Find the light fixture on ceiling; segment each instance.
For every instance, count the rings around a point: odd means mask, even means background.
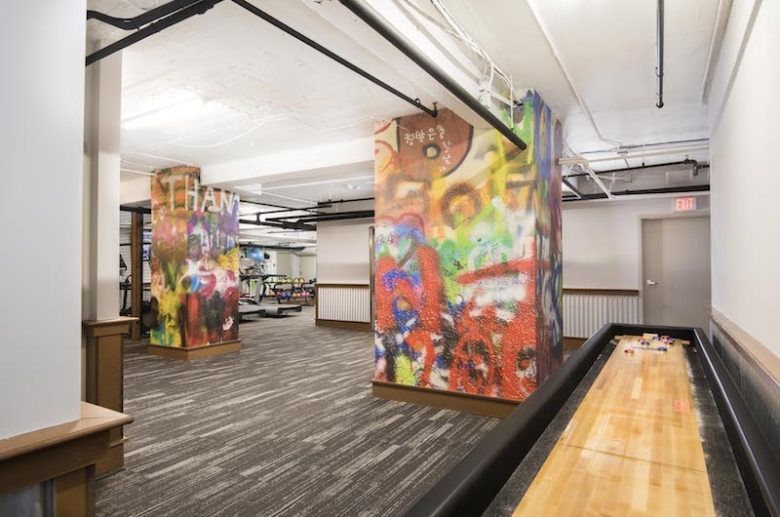
[[[360,186],[359,185],[351,184],[347,184],[343,186],[349,190],[356,190],[360,188]]]
[[[215,103],[206,101],[199,95],[191,92],[177,91],[160,99],[156,99],[148,105],[144,111],[126,114],[122,119],[122,129],[135,129],[146,128],[170,121],[192,120],[202,118],[210,109],[214,107]]]

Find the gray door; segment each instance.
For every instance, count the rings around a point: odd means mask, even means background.
[[[708,216],[646,220],[642,221],[643,291],[644,323],[709,328],[709,320],[704,308],[710,305],[711,296],[710,269],[710,220]]]

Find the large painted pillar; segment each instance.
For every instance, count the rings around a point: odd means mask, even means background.
[[[375,244],[376,342],[375,394],[395,398],[395,387],[433,388],[449,395],[462,394],[516,402],[524,400],[562,364],[561,172],[556,159],[562,152],[562,127],[538,95],[529,95],[515,114],[516,131],[529,145],[523,152],[494,130],[477,130],[449,110],[442,111],[436,119],[424,114],[403,117],[376,127],[376,240]]]
[[[200,169],[193,167],[176,167],[156,171],[152,181],[152,215],[151,302],[156,321],[150,332],[149,353],[175,358],[190,359],[238,351],[240,347],[238,331],[239,268],[239,198],[236,194],[200,185]]]

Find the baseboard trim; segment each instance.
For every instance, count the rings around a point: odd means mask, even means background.
[[[207,345],[199,347],[187,348],[157,345],[151,344],[147,345],[147,353],[151,355],[155,355],[168,358],[182,360],[194,360],[217,355],[221,355],[240,351],[241,347],[241,340],[225,342]]]
[[[420,404],[445,409],[451,409],[479,415],[500,418],[504,418],[518,406],[520,402],[511,400],[444,390],[399,384],[373,380],[372,385],[372,395],[377,398]]]
[[[330,320],[316,319],[316,326],[319,326],[352,330],[367,332],[372,332],[372,327],[371,323],[338,321],[336,320]]]

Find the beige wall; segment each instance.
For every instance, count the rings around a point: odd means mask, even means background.
[[[317,233],[318,246],[317,251],[317,279],[319,283],[368,284],[370,276],[369,253],[369,227],[374,224],[372,219],[326,222],[318,224]]]
[[[777,86],[780,82],[780,59],[776,56],[780,45],[780,1],[764,0],[755,11],[755,0],[734,2],[714,80],[711,98],[712,230],[712,305],[780,356],[780,339],[776,330],[777,312],[780,305],[780,205],[777,201],[777,165],[773,155],[777,145],[780,104],[777,100]],[[740,60],[740,49],[743,44],[745,49]]]
[[[673,213],[673,196],[618,201],[563,203],[563,284],[565,288],[633,289],[639,289],[640,280],[640,217]],[[709,196],[698,196],[697,207],[705,212],[709,207]]]

